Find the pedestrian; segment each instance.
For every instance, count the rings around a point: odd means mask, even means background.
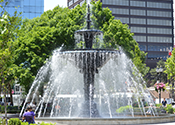
[[[36,103],[34,101],[32,105],[32,110],[35,111],[36,107]]]
[[[32,110],[32,106],[29,105],[27,108],[27,112],[24,113],[23,116],[22,120],[25,122],[29,122],[27,123],[32,124],[30,123],[34,124],[35,122],[35,114]]]
[[[57,103],[55,106],[56,114],[57,117],[60,112],[60,108],[61,108]]]
[[[167,106],[167,102],[164,97],[164,100],[162,102],[162,106],[165,107]]]

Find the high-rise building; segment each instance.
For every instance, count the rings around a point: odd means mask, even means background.
[[[157,62],[161,59],[166,60],[168,56],[168,51],[171,50],[174,45],[174,40],[173,42],[174,36],[173,27],[173,0],[101,0],[102,4],[103,9],[104,8],[108,7],[112,12],[116,19],[120,19],[122,23],[130,25],[129,26],[129,27],[134,34],[134,38],[139,44],[140,49],[148,53],[146,58],[146,62],[147,66],[151,67],[155,67],[156,63]],[[81,4],[86,0],[68,0],[67,4],[70,9],[75,7],[78,4],[82,5]]]
[[[6,5],[5,10],[11,15],[13,15],[16,10],[18,11],[16,12],[22,12],[22,15],[21,15],[23,19],[26,18],[32,19],[33,18],[41,15],[44,11],[44,0],[4,0],[4,3],[3,1],[2,6],[5,6],[5,2],[8,2],[7,7]],[[2,10],[3,9],[0,9],[0,13]]]

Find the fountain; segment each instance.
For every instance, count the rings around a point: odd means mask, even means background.
[[[101,36],[103,32],[95,29],[91,29],[90,10],[90,4],[88,4],[87,23],[87,29],[79,30],[75,32],[75,36],[82,39],[85,43],[83,45],[84,49],[66,50],[58,49],[54,51],[52,57],[39,71],[30,89],[25,101],[25,104],[30,101],[32,103],[37,101],[37,107],[35,111],[38,121],[52,121],[64,123],[79,124],[80,121],[82,125],[83,124],[90,124],[94,123],[105,124],[110,124],[118,122],[120,125],[122,122],[128,124],[127,119],[135,121],[132,124],[142,123],[138,122],[138,118],[136,118],[138,114],[143,117],[152,116],[157,118],[158,114],[155,108],[151,108],[152,112],[148,116],[146,113],[144,100],[149,105],[150,103],[154,104],[150,94],[144,87],[145,83],[141,75],[130,59],[129,60],[122,50],[106,49],[100,49],[99,43],[95,43],[95,39],[98,35]],[[134,111],[134,104],[138,105],[138,111]],[[24,105],[19,116],[21,116],[25,109]],[[115,110],[118,109],[118,110],[123,107],[126,108],[121,112]],[[37,91],[44,91],[43,95]],[[149,122],[141,122],[144,123],[150,123],[150,119]],[[39,101],[36,100],[40,97]],[[96,45],[94,48],[94,44]],[[60,107],[57,109],[56,107]]]

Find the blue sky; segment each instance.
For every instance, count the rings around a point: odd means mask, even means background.
[[[44,0],[44,11],[50,10],[51,9],[52,10],[55,6],[59,5],[63,7],[67,7],[67,0]]]

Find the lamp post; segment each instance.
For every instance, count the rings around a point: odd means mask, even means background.
[[[158,67],[157,66],[156,71],[158,76],[157,79],[157,83],[160,83],[161,81],[161,73],[163,72],[163,68],[161,66],[160,68]],[[159,103],[161,103],[161,90],[159,90]]]

